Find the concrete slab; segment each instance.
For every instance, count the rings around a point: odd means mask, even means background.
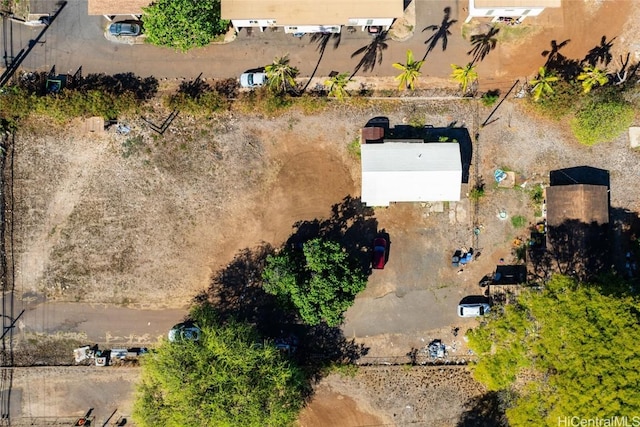
[[[506,177],[506,178],[499,183],[498,182],[498,187],[501,188],[513,188],[515,185],[516,181],[516,177],[515,172],[511,171],[507,171],[506,173],[505,171]]]
[[[636,148],[640,147],[640,127],[630,127],[629,130],[630,147],[632,148]]]

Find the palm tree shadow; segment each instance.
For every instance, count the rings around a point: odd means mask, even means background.
[[[445,51],[448,44],[448,36],[452,35],[451,31],[449,30],[450,26],[457,22],[457,20],[449,20],[451,11],[451,7],[446,7],[444,10],[444,16],[440,25],[431,25],[424,28],[422,32],[429,30],[434,33],[423,43],[429,45],[422,59],[424,61],[429,53],[435,48],[440,40],[442,40],[442,50]]]
[[[551,40],[551,47],[549,50],[545,50],[540,54],[547,59],[544,66],[547,70],[551,71],[560,76],[565,80],[569,81],[574,79],[580,73],[581,69],[580,62],[574,59],[567,58],[567,57],[560,53],[560,50],[568,44],[572,40],[568,39],[559,43],[555,40]]]
[[[611,40],[607,41],[605,35],[603,35],[599,45],[591,49],[584,58],[583,62],[588,64],[594,67],[601,61],[606,67],[612,60],[611,48],[616,37],[612,38]]]
[[[379,66],[382,62],[382,52],[388,48],[388,44],[386,43],[388,35],[388,31],[383,31],[375,36],[369,44],[355,51],[351,56],[351,59],[359,55],[363,55],[361,59],[358,63],[349,79],[350,80],[355,76],[360,69],[366,72],[372,71],[377,63]]]
[[[302,90],[302,92],[306,91],[306,90],[314,77],[321,62],[325,52],[326,48],[331,40],[333,40],[333,48],[334,50],[338,48],[340,44],[341,40],[341,33],[313,33],[311,37],[311,43],[317,43],[316,49],[319,53],[319,57],[315,67],[306,84]]]
[[[497,43],[497,39],[495,36],[499,33],[500,29],[493,25],[488,32],[481,34],[476,34],[471,36],[471,43],[473,47],[467,54],[473,56],[471,63],[473,65],[478,61],[482,61],[490,52],[491,50],[495,49]]]

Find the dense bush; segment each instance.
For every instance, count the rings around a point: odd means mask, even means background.
[[[571,127],[574,134],[580,143],[587,145],[592,145],[596,143],[613,140],[629,127],[634,117],[634,110],[631,105],[625,101],[618,99],[600,100],[595,98],[578,110],[571,122]]]
[[[577,84],[561,80],[553,85],[553,93],[543,97],[536,101],[531,100],[531,104],[535,110],[547,116],[558,120],[577,109],[582,99],[583,99],[581,86]]]

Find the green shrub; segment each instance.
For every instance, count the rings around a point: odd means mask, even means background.
[[[357,159],[361,159],[361,147],[360,138],[356,137],[348,144],[347,149],[350,155]]]
[[[189,94],[183,92],[172,95],[165,101],[168,107],[172,109],[177,109],[185,113],[195,116],[209,115],[215,112],[223,110],[227,108],[227,102],[225,98],[215,91],[208,91],[196,97],[189,96]]]
[[[474,188],[473,187],[469,194],[469,198],[473,201],[477,202],[478,201],[485,195],[485,191],[484,184],[480,183],[481,184],[477,184]]]
[[[516,215],[518,216],[514,216],[511,218],[511,222],[514,228],[521,228],[525,226],[527,221],[525,217],[521,215]]]
[[[571,123],[571,127],[574,134],[580,143],[589,146],[599,142],[610,141],[617,137],[630,126],[634,117],[634,111],[631,105],[625,101],[618,99],[600,100],[594,98],[577,112]]]
[[[554,92],[547,96],[541,97],[538,101],[534,101],[530,96],[530,105],[537,111],[544,115],[558,120],[577,109],[583,97],[581,85],[564,81],[559,81],[553,84]]]
[[[491,90],[483,94],[481,98],[481,101],[484,106],[488,107],[492,106],[499,98],[500,96],[500,92],[497,88],[496,90]]]

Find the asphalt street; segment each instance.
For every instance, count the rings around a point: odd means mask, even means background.
[[[131,45],[109,41],[103,36],[109,21],[100,16],[87,16],[87,0],[69,0],[66,6],[22,64],[24,70],[49,70],[55,65],[57,72],[74,72],[81,66],[84,73],[109,73],[132,72],[142,76],[154,76],[158,78],[192,78],[202,72],[204,77],[213,78],[236,77],[247,69],[267,65],[276,57],[289,54],[292,64],[300,69],[301,76],[309,76],[320,58],[316,43],[311,42],[309,34],[299,39],[290,34],[268,30],[264,32],[254,31],[249,35],[244,29],[233,42],[196,49],[185,53],[144,44]],[[450,73],[449,63],[467,63],[468,43],[460,37],[460,26],[466,15],[461,9],[465,1],[415,0],[416,13],[415,35],[405,42],[387,41],[388,46],[382,53],[384,60],[371,72],[359,74],[374,76],[390,76],[398,73],[390,65],[395,62],[404,62],[407,49],[412,49],[416,57],[421,58],[427,47],[425,41],[434,33],[430,30],[421,32],[427,26],[441,24],[445,8],[449,7],[451,11],[450,19],[458,21],[452,27],[446,51],[442,51],[442,42],[430,53],[423,73],[428,76],[447,77]],[[315,75],[326,76],[332,71],[348,72],[354,69],[361,56],[351,57],[354,52],[370,42],[372,37],[359,30],[352,33],[343,30],[339,47],[328,46]],[[43,27],[32,27],[6,20],[3,35],[6,56],[14,55],[34,40]],[[56,0],[44,0],[41,7],[53,14],[58,8]]]

